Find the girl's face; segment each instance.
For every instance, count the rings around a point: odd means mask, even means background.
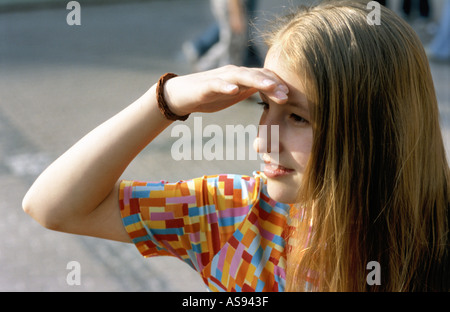
[[[260,121],[260,125],[267,125],[268,131],[267,138],[271,138],[271,125],[278,125],[279,136],[278,143],[274,142],[265,142],[262,138],[258,138],[256,142],[256,147],[260,152],[269,151],[269,153],[264,153],[263,158],[265,163],[264,172],[268,179],[267,184],[269,195],[275,200],[284,203],[295,203],[301,183],[304,171],[309,158],[312,146],[313,134],[312,127],[310,123],[311,118],[307,98],[298,75],[282,65],[279,55],[274,51],[269,50],[265,63],[265,68],[269,69],[277,75],[285,82],[289,89],[289,98],[286,104],[278,104],[269,100],[264,94],[261,94],[262,104],[264,109]],[[279,150],[273,150],[275,145]]]

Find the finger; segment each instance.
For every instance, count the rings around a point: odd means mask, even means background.
[[[269,99],[278,104],[285,104],[288,100],[288,94],[285,93],[281,91],[276,91],[272,93],[264,93]]]
[[[244,68],[239,68],[234,74],[237,80],[236,82],[246,87],[250,88],[254,88],[260,91],[270,92],[276,89],[279,85],[283,85],[283,82],[275,76],[266,71],[262,69]]]
[[[262,82],[262,84],[268,86],[264,89],[259,89],[260,92],[264,94],[272,100],[277,103],[282,104],[286,103],[288,99],[289,89],[287,85],[277,75],[271,71],[266,69],[262,69],[263,74],[267,77]]]
[[[237,80],[234,82],[237,84],[244,86],[244,87],[254,89],[258,91],[267,95],[271,99],[277,103],[283,104],[287,101],[288,97],[289,89],[285,83],[274,73],[266,69],[258,69],[238,68],[234,74]]]
[[[238,93],[239,91],[239,86],[236,84],[219,78],[215,78],[213,79],[209,79],[208,82],[208,90],[218,94],[233,95]]]

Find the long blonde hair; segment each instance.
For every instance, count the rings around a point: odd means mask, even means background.
[[[307,82],[312,115],[313,147],[299,196],[304,212],[297,228],[296,245],[288,256],[287,290],[298,291],[308,289],[326,291],[449,291],[449,171],[439,123],[438,105],[428,61],[420,40],[410,26],[388,9],[381,8],[381,25],[371,25],[367,22],[368,10],[365,2],[349,1],[328,1],[313,7],[304,7],[284,19],[270,34],[267,41],[269,48],[279,49],[284,62],[299,74],[299,79]],[[381,285],[368,285],[366,278],[368,274],[367,264],[374,260],[380,264]],[[308,230],[312,223],[312,235]]]

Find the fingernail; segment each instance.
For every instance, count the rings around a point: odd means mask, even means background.
[[[282,92],[286,94],[290,93],[289,92],[289,88],[287,86],[283,85],[278,85],[278,89]]]
[[[272,80],[268,79],[264,79],[262,82],[263,85],[266,86],[271,86],[275,84],[276,83]]]
[[[288,95],[287,97],[286,93],[280,91],[276,91],[278,92],[275,92],[275,97],[281,100],[285,100],[288,99]]]

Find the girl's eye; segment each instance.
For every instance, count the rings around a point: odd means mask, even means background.
[[[302,117],[296,114],[292,113],[289,116],[290,119],[296,124],[309,124],[309,121]],[[262,107],[264,111],[269,110],[269,104],[263,101],[259,102],[256,103],[261,106],[263,106]]]
[[[262,106],[263,110],[265,110],[269,109],[269,104],[266,103],[266,102],[260,101],[262,102],[258,102],[256,103]]]
[[[291,114],[290,117],[295,123],[308,123],[308,121],[302,117],[295,114]]]

